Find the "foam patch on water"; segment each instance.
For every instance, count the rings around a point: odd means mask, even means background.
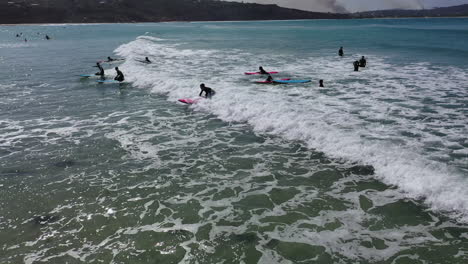
[[[386,59],[369,56],[368,67],[357,73],[352,71],[352,64],[346,60],[338,60],[332,57],[297,58],[290,55],[272,55],[266,58],[236,50],[199,50],[182,48],[177,44],[171,44],[145,37],[141,37],[116,49],[117,54],[128,59],[121,67],[129,81],[138,87],[146,88],[155,93],[168,95],[168,100],[176,102],[178,98],[196,97],[199,91],[198,86],[202,82],[216,90],[217,94],[212,100],[205,100],[191,107],[214,114],[226,122],[247,122],[258,132],[278,135],[290,140],[301,140],[312,148],[325,153],[330,157],[375,166],[376,176],[385,183],[398,186],[407,197],[422,198],[435,210],[446,211],[461,221],[468,221],[468,203],[467,172],[465,151],[468,147],[464,137],[468,132],[466,121],[466,90],[464,86],[468,76],[462,69],[452,67],[444,68],[422,63],[401,66],[388,63]],[[277,70],[282,73],[278,77],[313,80],[313,84],[295,85],[262,86],[251,83],[256,77],[246,77],[241,74],[245,71],[255,71],[259,60],[267,70]],[[146,65],[133,61],[146,55],[156,57],[156,63]],[[324,79],[326,88],[317,88],[318,79]]]

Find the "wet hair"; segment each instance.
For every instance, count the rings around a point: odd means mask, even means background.
[[[205,85],[206,84],[202,83],[201,82],[200,87],[205,87]]]
[[[115,70],[118,70],[120,68],[116,67],[115,66]]]

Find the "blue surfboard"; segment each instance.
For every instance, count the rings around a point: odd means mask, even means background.
[[[274,80],[274,83],[288,84],[291,83],[307,83],[312,81],[310,80]]]
[[[115,83],[120,84],[125,82],[121,82],[114,80],[99,80],[95,82],[100,83]]]

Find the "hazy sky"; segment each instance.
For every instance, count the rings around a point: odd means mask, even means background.
[[[347,11],[351,12],[384,9],[400,8],[409,9],[427,8],[449,6],[463,4],[468,4],[468,0],[229,0],[227,1],[249,2],[265,4],[269,4],[274,3],[280,6],[314,11],[331,12],[342,12]]]

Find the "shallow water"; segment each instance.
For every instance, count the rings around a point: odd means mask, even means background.
[[[0,66],[4,74],[0,86],[0,263],[12,263],[294,263],[465,263],[468,259],[468,166],[467,35],[468,19],[306,21],[33,26],[0,27]],[[120,66],[129,84],[96,84],[95,79],[80,79],[77,75],[95,72],[92,64],[108,56],[126,58]],[[246,71],[255,71],[259,65],[281,72],[275,78],[312,79],[312,83],[297,85],[258,85],[251,83],[262,78],[242,75]],[[192,106],[177,103],[178,98],[196,98],[201,81],[216,90],[216,97]],[[363,55],[368,58],[368,66],[357,73],[352,72],[352,61]],[[345,46],[345,58],[338,58],[336,54],[338,46]],[[20,31],[28,38],[27,44],[13,37]],[[137,62],[146,56],[155,62],[148,65]],[[112,76],[114,65],[105,64],[106,72]],[[324,79],[326,88],[317,88],[318,79]],[[38,32],[53,37],[46,42]]]

